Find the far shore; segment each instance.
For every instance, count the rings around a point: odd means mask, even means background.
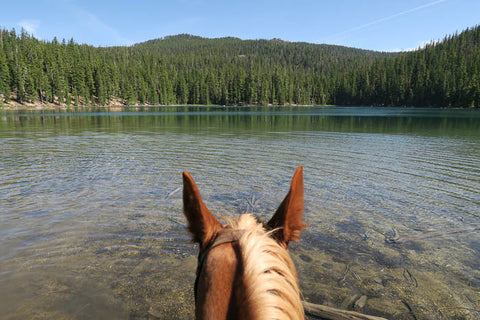
[[[89,104],[85,105],[71,105],[55,103],[29,103],[31,102],[20,103],[13,101],[6,103],[0,103],[0,110],[21,110],[26,111],[59,110],[67,110],[78,109],[78,110],[95,108],[113,111],[117,110],[120,111],[126,108],[138,108],[161,107],[177,107],[200,106],[208,106],[221,107],[226,105],[219,105],[211,104],[207,105],[197,104],[174,104],[170,105],[132,104],[132,105],[120,103],[112,103],[104,105]],[[238,106],[251,107],[260,106],[279,107],[283,106],[290,107],[306,107],[317,106],[332,107],[335,105],[316,105],[294,104],[285,104],[281,105],[271,104],[260,105],[254,104],[241,104],[237,105],[227,105],[230,106]]]
[[[68,105],[64,103],[34,102],[19,102],[12,100],[8,102],[0,102],[0,111],[4,110],[13,111],[58,111],[102,109],[109,111],[122,111],[126,109],[143,108],[174,107],[230,107],[234,106],[243,107],[258,107],[262,106],[271,107],[310,107],[314,106],[323,107],[334,107],[343,106],[348,107],[348,105],[337,105],[301,104],[294,104],[288,103],[280,105],[278,104],[247,104],[227,105],[207,104],[209,105],[197,104],[174,104],[170,105],[152,104],[126,104],[118,100],[114,100],[104,105],[94,104],[72,104]],[[430,108],[456,110],[479,109],[480,107],[460,108],[456,108],[428,106],[423,107],[405,106],[370,105],[364,105],[361,107],[388,107],[423,108]]]

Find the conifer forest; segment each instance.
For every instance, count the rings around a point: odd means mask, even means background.
[[[330,45],[288,42],[279,39],[267,40],[241,40],[237,38],[208,39],[185,34],[152,40],[130,46],[114,47],[97,47],[76,43],[73,39],[45,41],[37,39],[23,30],[0,30],[0,104],[11,102],[47,103],[76,106],[121,104],[130,105],[293,105],[362,105],[460,108],[480,107],[480,25],[429,44],[414,51],[394,53],[370,51]]]

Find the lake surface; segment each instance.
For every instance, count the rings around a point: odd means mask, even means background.
[[[248,211],[268,220],[286,194],[295,168],[303,164],[305,179],[305,220],[308,226],[299,243],[291,245],[291,253],[298,270],[304,300],[396,319],[480,319],[480,111],[392,108],[332,107],[160,107],[156,108],[128,108],[117,113],[105,109],[82,112],[0,111],[0,319],[193,319],[193,285],[195,274],[197,247],[190,242],[182,212],[181,171],[188,170],[195,179],[207,206],[218,216],[235,216]],[[355,303],[362,295],[368,297],[364,308]]]

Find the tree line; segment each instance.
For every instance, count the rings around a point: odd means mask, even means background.
[[[41,41],[24,31],[0,29],[0,103],[9,101],[74,105],[138,104],[143,105],[200,104],[232,105],[247,104],[257,105],[314,104],[406,106],[480,107],[480,27],[474,27],[412,52],[392,53],[370,51],[337,46],[287,42],[278,39],[268,40],[242,40],[234,38],[207,39],[186,34],[153,40],[127,47],[95,47],[64,40]]]

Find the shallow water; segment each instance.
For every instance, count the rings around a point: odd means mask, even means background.
[[[480,312],[480,111],[391,108],[304,107],[300,108],[188,107],[129,108],[121,112],[94,110],[90,112],[1,112],[0,120],[0,319],[46,318],[65,319],[189,319],[193,317],[193,286],[197,249],[189,240],[182,212],[181,193],[181,171],[188,170],[196,180],[205,202],[217,216],[252,212],[267,220],[285,195],[295,168],[303,164],[305,172],[305,220],[309,224],[299,243],[291,245],[291,252],[297,267],[304,297],[307,301],[360,311],[393,319],[479,319]],[[355,303],[362,295],[368,297],[364,308]]]

